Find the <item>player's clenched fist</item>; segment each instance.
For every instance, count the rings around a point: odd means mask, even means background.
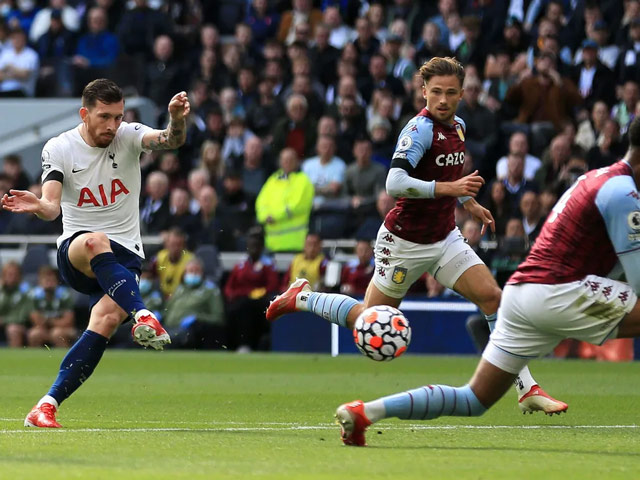
[[[168,110],[170,115],[173,120],[179,120],[185,117],[189,114],[190,110],[190,104],[186,92],[183,91],[173,96],[173,97],[169,103]]]

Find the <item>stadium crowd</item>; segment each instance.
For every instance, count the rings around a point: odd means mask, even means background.
[[[163,234],[164,246],[152,255],[140,285],[146,301],[153,302],[179,347],[213,347],[227,344],[242,351],[268,348],[268,330],[263,314],[267,301],[291,279],[303,274],[317,285],[322,283],[327,260],[322,251],[322,239],[356,238],[357,259],[345,266],[338,287],[347,293],[362,293],[373,271],[371,241],[394,201],[383,189],[398,132],[425,104],[417,68],[433,56],[454,56],[466,66],[465,92],[457,114],[466,122],[466,173],[478,169],[487,182],[478,198],[494,215],[498,234],[481,236],[479,226],[459,207],[456,221],[466,237],[502,285],[524,257],[554,203],[581,173],[618,161],[627,148],[626,129],[640,107],[640,0],[442,0],[425,2],[330,0],[92,0],[0,0],[0,97],[78,96],[87,81],[104,76],[117,81],[128,94],[149,97],[157,106],[156,127],[167,122],[165,106],[174,93],[186,89],[192,107],[186,144],[179,150],[142,155],[141,162],[145,191],[139,207],[144,234]],[[30,289],[21,281],[19,265],[5,264],[2,271],[0,305],[22,305],[1,316],[9,345],[67,344],[75,334],[73,312],[62,286],[51,286],[50,270],[42,270]],[[7,155],[0,174],[0,194],[11,188],[39,190],[38,172],[23,172],[19,155]],[[0,212],[0,234],[61,233],[61,224]],[[248,251],[248,258],[225,275],[208,268],[208,259],[220,251]],[[269,253],[301,252],[281,279]],[[450,295],[431,278],[423,278],[414,289],[432,297]],[[138,111],[126,110],[125,121],[139,120]],[[582,356],[598,356],[592,349]]]

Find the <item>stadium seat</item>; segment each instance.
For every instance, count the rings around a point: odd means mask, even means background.
[[[218,249],[212,245],[203,244],[197,247],[194,253],[203,263],[205,277],[215,282],[219,285],[223,272],[223,269],[220,260]]]

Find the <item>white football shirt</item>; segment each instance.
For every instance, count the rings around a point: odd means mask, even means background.
[[[109,146],[105,148],[88,146],[79,133],[80,125],[53,138],[45,144],[42,154],[42,182],[53,171],[60,172],[63,176],[61,202],[63,232],[57,241],[58,248],[63,241],[79,231],[103,232],[111,239],[144,259],[143,247],[141,240],[139,218],[139,201],[141,186],[141,177],[139,159],[142,152],[142,136],[153,129],[142,124],[122,122]]]

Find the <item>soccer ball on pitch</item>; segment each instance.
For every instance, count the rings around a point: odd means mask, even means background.
[[[411,338],[411,329],[408,321],[400,310],[389,306],[373,306],[363,311],[356,320],[353,332],[356,345],[363,354],[376,361],[389,361],[403,354],[409,345]]]

